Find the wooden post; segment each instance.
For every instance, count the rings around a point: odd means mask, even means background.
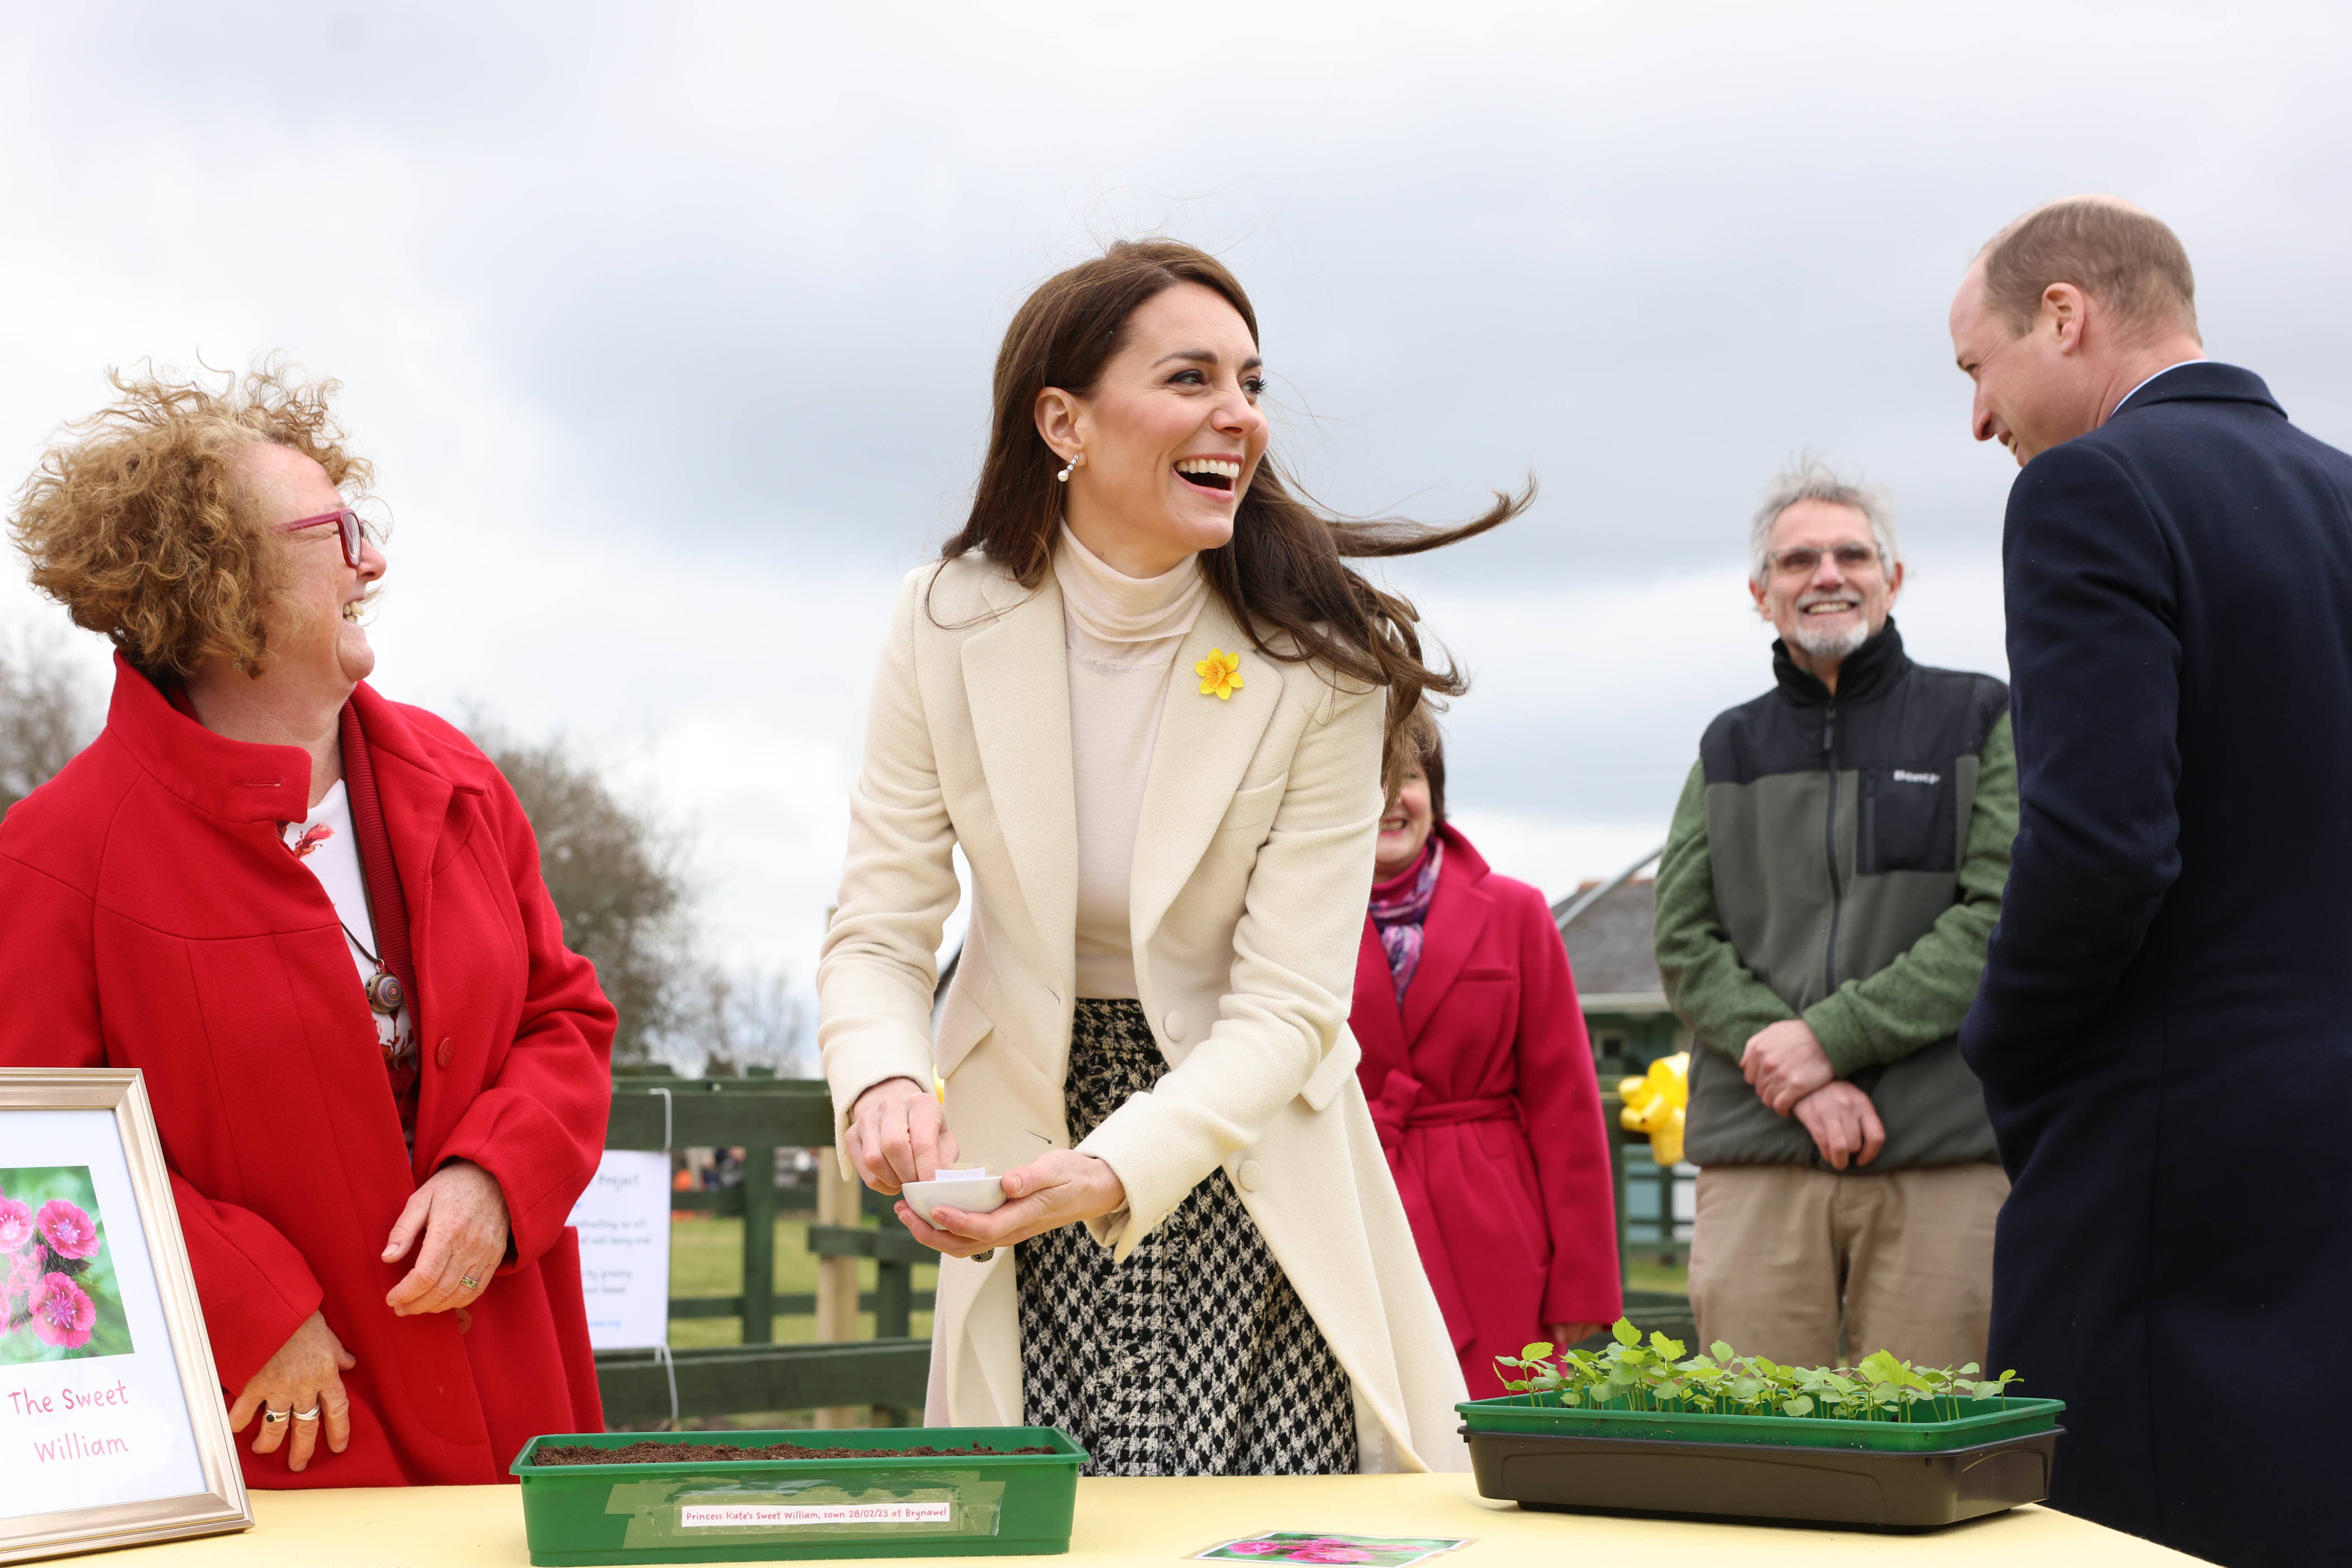
[[[859,1331],[857,1259],[851,1257],[820,1256],[817,1260],[816,1337],[819,1342],[836,1342],[856,1340]],[[855,1175],[844,1175],[833,1148],[815,1150],[816,1216],[819,1226],[860,1226],[862,1184]],[[865,1425],[869,1406],[823,1407],[815,1412],[814,1423],[819,1429],[841,1429]]]
[[[910,1332],[913,1264],[902,1260],[881,1258],[877,1262],[876,1332],[877,1339],[906,1338]],[[921,1424],[899,1407],[877,1405],[873,1407],[876,1425],[900,1427]]]
[[[776,1180],[777,1149],[772,1145],[754,1145],[744,1148],[743,1343],[772,1343],[773,1337],[774,1244],[778,1194]]]

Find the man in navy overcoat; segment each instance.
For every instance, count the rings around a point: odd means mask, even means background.
[[[2296,429],[2257,374],[2201,357],[2188,258],[2168,227],[2124,203],[2081,197],[2037,209],[1989,244],[1959,288],[1950,320],[1959,365],[1975,380],[1975,436],[2004,442],[2023,466],[2009,499],[2003,552],[2021,822],[2003,906],[1961,1049],[1982,1082],[2013,1190],[1997,1228],[1992,1367],[2016,1366],[2028,1392],[2067,1401],[2052,1500],[2059,1507],[2228,1564],[2352,1562],[2352,1531],[2339,1516],[2351,1447],[2341,1405],[2352,1372],[2352,458]]]

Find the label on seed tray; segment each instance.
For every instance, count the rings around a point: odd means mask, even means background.
[[[743,1503],[680,1505],[677,1522],[681,1528],[767,1528],[860,1524],[947,1523],[953,1520],[954,1505],[950,1500],[848,1504],[777,1505]]]
[[[708,1547],[714,1540],[740,1544],[770,1542],[803,1548],[818,1542],[904,1541],[909,1544],[998,1536],[1006,1482],[972,1470],[926,1468],[895,1476],[885,1485],[819,1475],[751,1474],[615,1482],[602,1511],[629,1517],[621,1549],[629,1552]]]

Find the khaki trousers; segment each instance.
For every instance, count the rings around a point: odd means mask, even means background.
[[[1709,1166],[1698,1174],[1689,1283],[1701,1350],[1721,1339],[1737,1351],[1801,1366],[1851,1365],[1881,1348],[1920,1366],[1950,1367],[1986,1360],[1995,1218],[2010,1187],[1999,1164],[1973,1163],[1872,1173],[1838,1173],[1790,1166]]]

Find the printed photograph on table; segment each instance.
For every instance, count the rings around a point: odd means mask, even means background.
[[[1224,1542],[1195,1554],[1192,1560],[1204,1560],[1274,1563],[1347,1564],[1354,1568],[1402,1568],[1459,1549],[1475,1538],[1395,1538],[1298,1531],[1268,1531]]]
[[[129,1355],[135,1349],[88,1165],[0,1168],[0,1365]]]

